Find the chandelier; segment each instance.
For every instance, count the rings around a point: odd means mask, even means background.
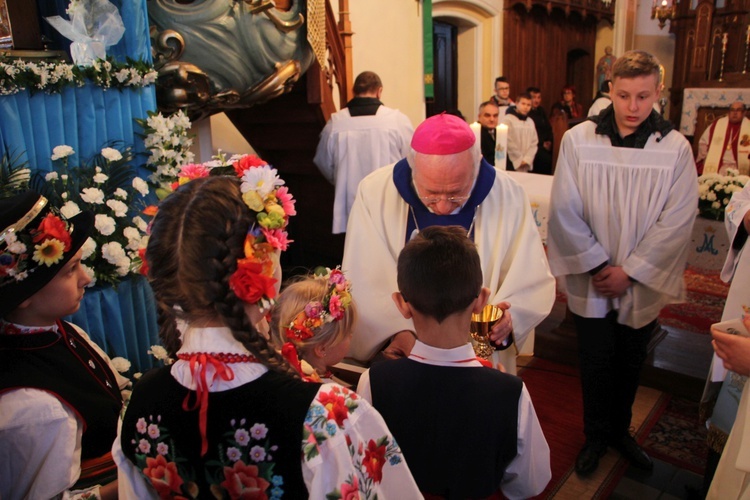
[[[663,0],[659,3],[656,2],[659,0],[653,0],[651,19],[658,19],[660,29],[663,29],[667,20],[671,20],[675,18],[677,4],[677,0]]]

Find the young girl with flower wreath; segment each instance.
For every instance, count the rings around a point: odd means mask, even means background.
[[[309,381],[342,382],[334,377],[330,371],[330,367],[341,361],[348,351],[357,315],[356,308],[350,293],[350,283],[339,269],[332,270],[320,267],[312,274],[298,278],[286,286],[279,296],[272,313],[272,330],[274,338],[284,357]]]
[[[139,380],[122,420],[121,432],[112,450],[119,467],[120,498],[370,498],[417,498],[421,497],[399,449],[378,412],[352,392],[335,384],[305,383],[255,326],[276,295],[278,280],[278,253],[287,243],[285,228],[293,205],[274,168],[261,164],[239,172],[241,179],[220,175],[190,180],[164,199],[154,220],[146,253],[150,278],[159,309],[160,334],[167,350],[178,359],[174,364],[149,372]],[[279,192],[284,189],[287,209],[280,205]],[[175,320],[182,320],[179,332]]]

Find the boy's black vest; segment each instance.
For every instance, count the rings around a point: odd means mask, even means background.
[[[122,407],[122,400],[115,376],[105,361],[68,323],[60,322],[63,328],[60,334],[52,331],[32,334],[0,335],[0,394],[16,389],[31,388],[45,391],[56,397],[66,406],[77,414],[84,426],[82,441],[82,460],[99,457],[109,452],[116,436],[118,417]]]
[[[374,364],[370,370],[373,405],[381,414],[402,450],[406,461],[422,493],[448,498],[484,498],[497,493],[506,467],[517,454],[518,404],[523,384],[519,378],[486,367],[450,367],[427,365],[406,358]]]
[[[256,483],[270,498],[274,487],[283,490],[283,498],[304,498],[308,496],[301,471],[303,428],[306,415],[320,385],[299,380],[271,371],[254,381],[229,390],[209,393],[206,433],[208,448],[206,455],[201,457],[201,436],[199,430],[199,410],[185,411],[183,405],[186,395],[190,394],[190,403],[194,401],[195,393],[182,386],[172,377],[169,366],[147,373],[136,384],[124,417],[121,434],[121,446],[127,458],[142,470],[162,455],[164,459],[162,465],[172,462],[182,482],[170,494],[213,499],[212,493],[227,488],[219,485],[225,480],[227,468],[258,467],[251,472],[265,479]],[[264,451],[253,459],[248,455],[258,445]],[[272,482],[272,477],[276,477],[277,484]]]

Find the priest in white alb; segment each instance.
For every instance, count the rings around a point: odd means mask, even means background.
[[[736,101],[731,104],[727,115],[713,122],[704,132],[699,140],[698,153],[696,157],[696,162],[699,172],[703,174],[718,173],[724,176],[729,168],[738,170],[740,174],[750,175],[750,120],[745,116],[746,106],[742,101]]]
[[[415,130],[408,158],[374,171],[361,182],[349,219],[342,268],[352,282],[352,293],[361,314],[350,347],[349,356],[366,363],[385,346],[383,354],[392,357],[408,355],[415,342],[413,322],[402,317],[391,299],[391,294],[397,291],[396,274],[397,257],[407,241],[419,230],[432,225],[458,225],[464,227],[477,246],[482,264],[484,283],[491,291],[490,302],[504,309],[504,315],[493,328],[491,338],[496,347],[508,347],[512,332],[518,350],[522,349],[532,329],[546,317],[554,303],[555,287],[527,196],[522,187],[503,172],[497,170],[483,160],[473,132],[463,120],[447,113],[428,118]],[[500,350],[494,359],[503,363],[509,373],[515,373],[515,349]]]

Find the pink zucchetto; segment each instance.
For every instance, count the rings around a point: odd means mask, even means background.
[[[473,146],[476,140],[473,132],[467,123],[459,117],[445,113],[443,113],[426,119],[417,127],[412,137],[411,146],[418,153],[433,155],[446,155],[459,153],[465,151]]]

